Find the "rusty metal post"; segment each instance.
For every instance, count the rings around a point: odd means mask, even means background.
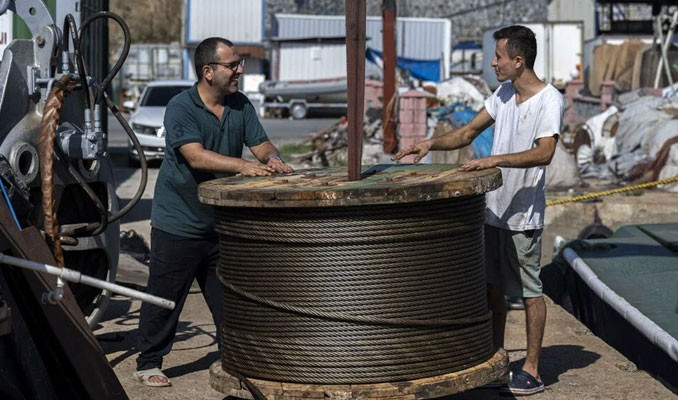
[[[364,107],[365,75],[366,16],[366,0],[346,0],[345,4],[346,14],[346,39],[347,57],[348,121],[348,180],[353,181],[360,180],[361,174],[362,138]]]
[[[395,101],[394,97],[395,91],[396,47],[395,41],[396,9],[396,0],[382,0],[382,22],[383,56],[383,105],[382,120],[384,129],[383,144],[383,149],[385,153],[391,153],[395,152],[397,144],[395,130]]]

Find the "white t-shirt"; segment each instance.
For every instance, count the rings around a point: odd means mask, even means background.
[[[564,106],[563,98],[559,91],[549,84],[540,91],[519,105],[516,104],[514,87],[510,81],[501,85],[485,102],[485,108],[495,121],[492,155],[516,153],[530,150],[537,145],[536,139],[560,135]],[[523,231],[543,228],[545,205],[545,166],[527,168],[501,168],[503,184],[500,188],[487,193],[487,223],[495,227],[517,231]]]

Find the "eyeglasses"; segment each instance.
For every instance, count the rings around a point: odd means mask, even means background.
[[[244,67],[246,59],[244,58],[239,59],[239,60],[229,63],[213,62],[209,62],[208,65],[210,65],[214,64],[223,66],[228,69],[229,69],[234,72],[239,68],[237,67]]]

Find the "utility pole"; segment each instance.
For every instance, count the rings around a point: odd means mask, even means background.
[[[361,179],[361,165],[364,107],[365,79],[366,16],[366,0],[346,0],[346,37],[347,59],[347,70],[348,108],[347,112],[348,128],[348,180],[353,182]]]
[[[396,56],[395,35],[397,8],[397,0],[382,0],[382,37],[383,41],[382,45],[383,51],[383,101],[382,124],[384,130],[383,141],[383,147],[384,153],[394,153],[396,149],[397,145],[395,130],[395,81]]]

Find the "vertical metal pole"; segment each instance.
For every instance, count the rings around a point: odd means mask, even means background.
[[[396,150],[395,119],[395,106],[394,102],[395,86],[396,50],[395,42],[396,8],[396,0],[382,0],[382,16],[383,62],[383,105],[382,120],[384,129],[383,144],[383,149],[385,153],[392,153]]]
[[[345,4],[346,14],[346,39],[347,57],[348,121],[348,181],[360,180],[361,172],[362,138],[364,107],[365,77],[366,12],[366,0],[346,0]]]
[[[88,44],[84,49],[83,55],[85,59],[89,75],[94,76],[97,80],[102,81],[110,70],[108,61],[109,47],[108,21],[104,18],[93,21],[85,34],[86,38],[80,39]],[[109,0],[84,0],[80,2],[81,12],[81,21],[78,21],[78,28],[80,23],[90,16],[100,11],[109,11]],[[108,132],[108,121],[105,102],[103,108],[102,128],[104,132]],[[112,96],[112,83],[106,89],[107,95]],[[64,22],[60,20],[59,26]]]

